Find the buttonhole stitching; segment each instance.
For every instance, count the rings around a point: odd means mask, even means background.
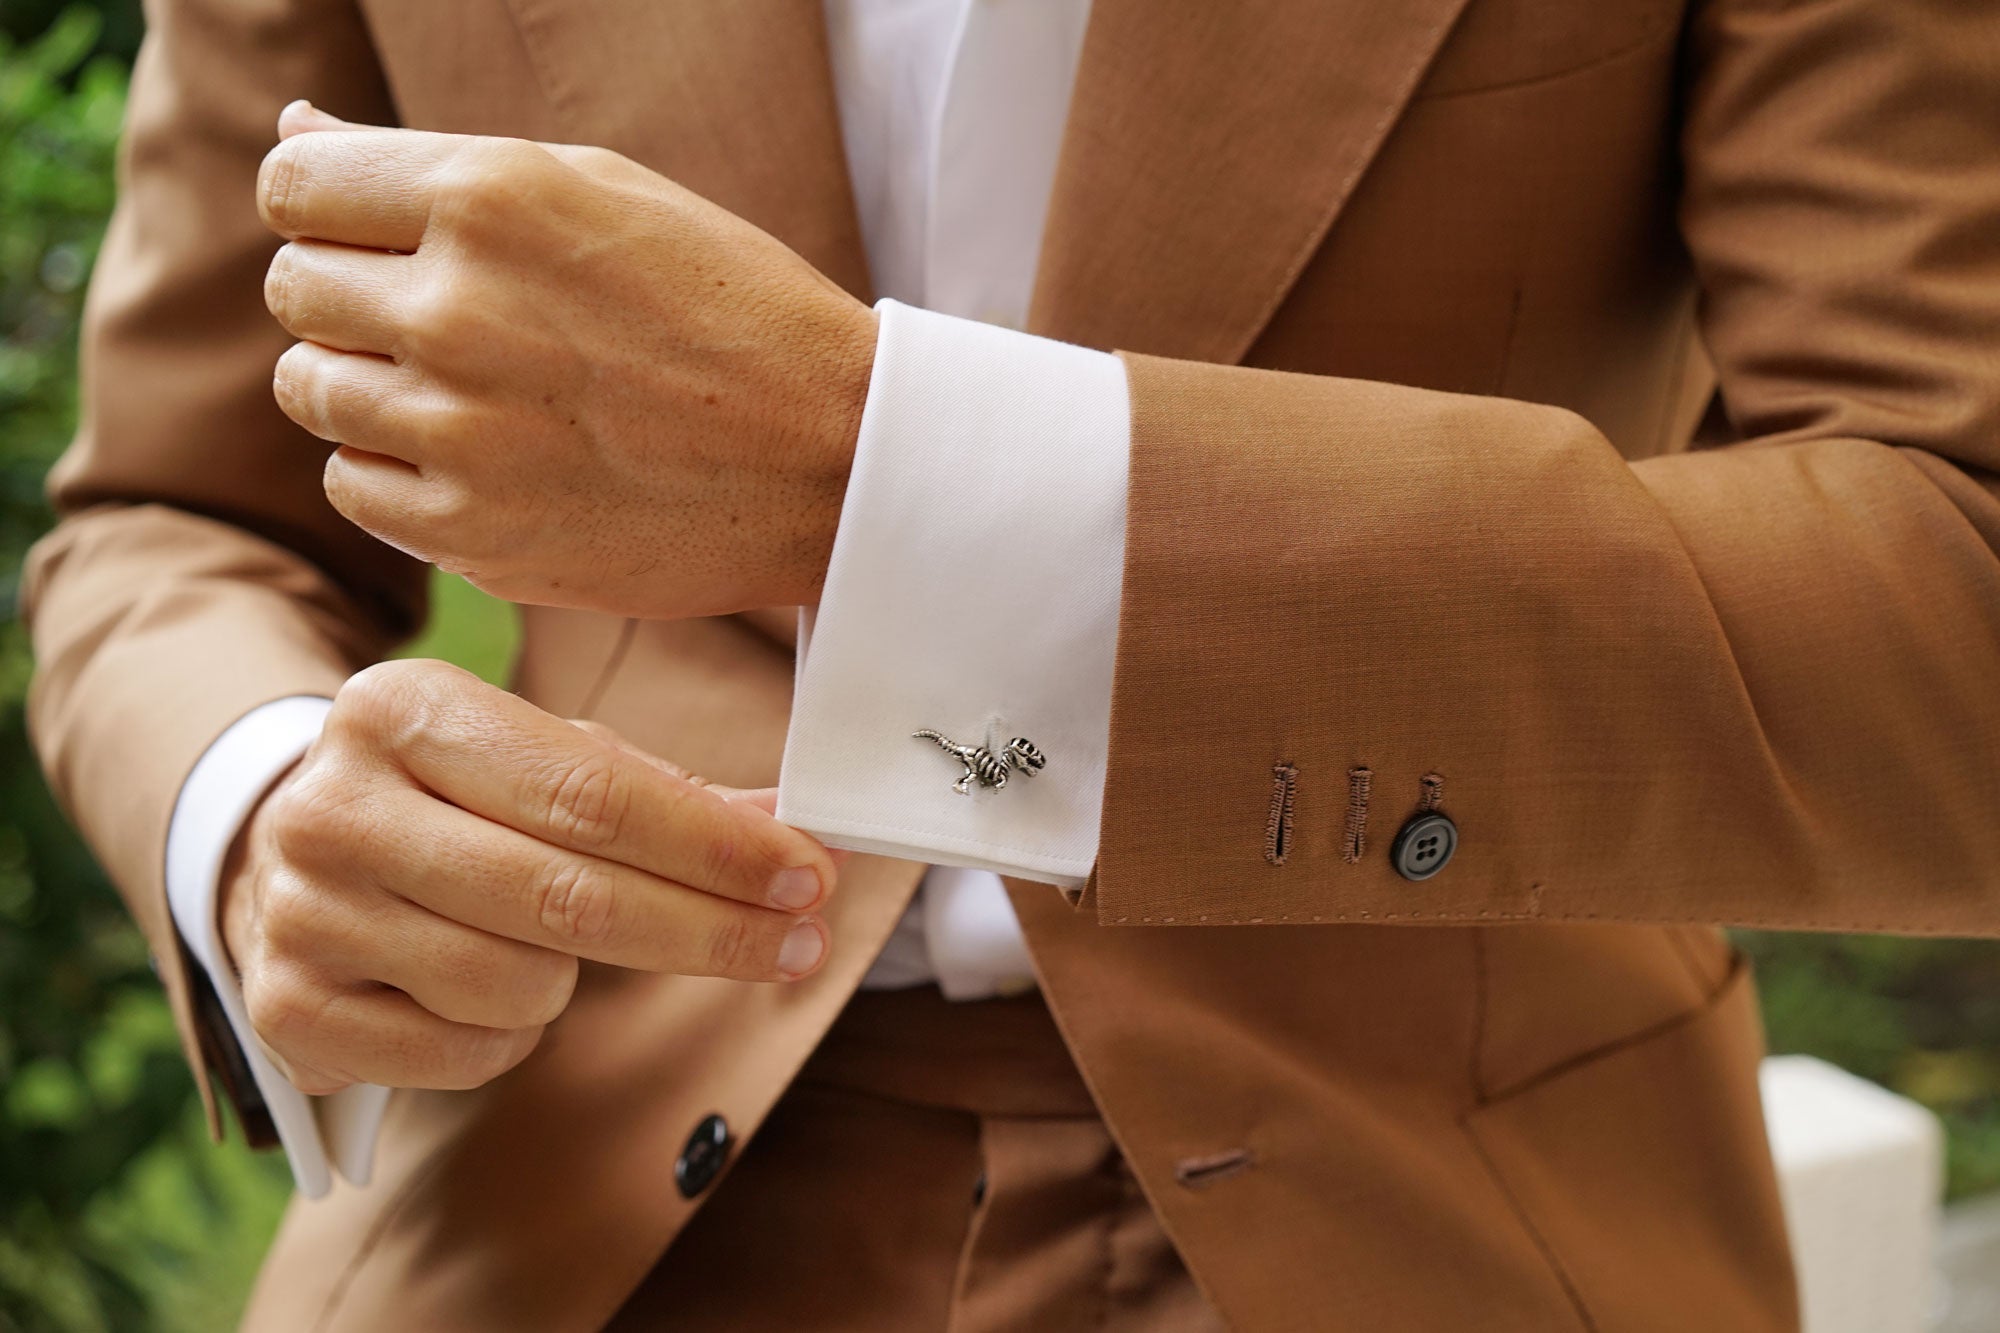
[[[1425,774],[1420,781],[1422,790],[1418,807],[1419,811],[1425,813],[1434,813],[1441,807],[1444,784],[1444,776],[1435,772]]]
[[[1346,814],[1343,847],[1343,860],[1350,864],[1360,863],[1365,851],[1365,833],[1372,780],[1372,770],[1363,765],[1349,769],[1349,798]]]
[[[1273,784],[1265,834],[1265,860],[1275,866],[1285,865],[1291,846],[1298,772],[1294,765],[1281,762],[1272,767]]]

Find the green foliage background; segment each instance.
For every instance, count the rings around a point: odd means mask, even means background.
[[[113,195],[113,155],[140,18],[130,1],[68,7],[36,0],[0,0],[0,338],[0,908],[0,1333],[168,1330],[209,1333],[231,1327],[290,1189],[283,1157],[210,1144],[145,947],[120,902],[51,802],[27,745],[21,720],[31,657],[13,608],[23,553],[49,522],[41,478],[75,427],[75,338],[84,284]],[[439,580],[433,626],[412,653],[453,658],[494,680],[504,673],[513,642],[513,617],[458,580]]]
[[[74,346],[82,292],[112,194],[112,163],[127,71],[142,28],[134,0],[65,6],[62,0],[0,0],[0,381],[0,735],[0,1333],[160,1330],[205,1333],[231,1326],[290,1186],[282,1158],[209,1145],[144,948],[118,900],[49,801],[26,744],[20,715],[31,662],[12,604],[23,551],[48,522],[40,480],[75,424]],[[1856,937],[1745,936],[1742,943],[1758,959],[1773,1049],[1815,1053],[1930,1104],[1950,1125],[1950,1179],[1953,1195],[2000,1189],[2000,946],[1985,942],[1928,942]],[[512,649],[513,618],[458,581],[439,581],[433,626],[412,652],[453,658],[497,680]]]

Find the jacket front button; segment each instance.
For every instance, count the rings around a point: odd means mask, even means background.
[[[1397,835],[1391,849],[1392,863],[1399,874],[1411,881],[1426,880],[1441,871],[1451,860],[1458,844],[1458,829],[1448,816],[1433,812],[1418,815],[1406,823]]]
[[[675,1180],[682,1197],[691,1199],[706,1189],[719,1173],[727,1160],[731,1143],[730,1133],[725,1120],[719,1115],[711,1114],[702,1120],[690,1136],[675,1164]]]

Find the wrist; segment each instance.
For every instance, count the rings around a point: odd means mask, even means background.
[[[819,499],[808,507],[806,530],[794,576],[797,592],[787,603],[806,605],[816,603],[824,585],[852,468],[874,367],[879,321],[874,310],[848,299],[836,335],[823,343],[824,367],[819,379],[821,412],[813,458],[811,488]]]

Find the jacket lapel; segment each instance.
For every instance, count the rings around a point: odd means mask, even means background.
[[[1231,0],[1094,0],[1049,218],[1030,322],[1033,331],[1083,344],[1225,363],[1241,360],[1336,218],[1468,0]]]
[[[508,0],[539,81],[566,133],[576,142],[610,147],[664,174],[780,238],[834,280],[866,301],[870,298],[866,261],[845,164],[820,0]]]

